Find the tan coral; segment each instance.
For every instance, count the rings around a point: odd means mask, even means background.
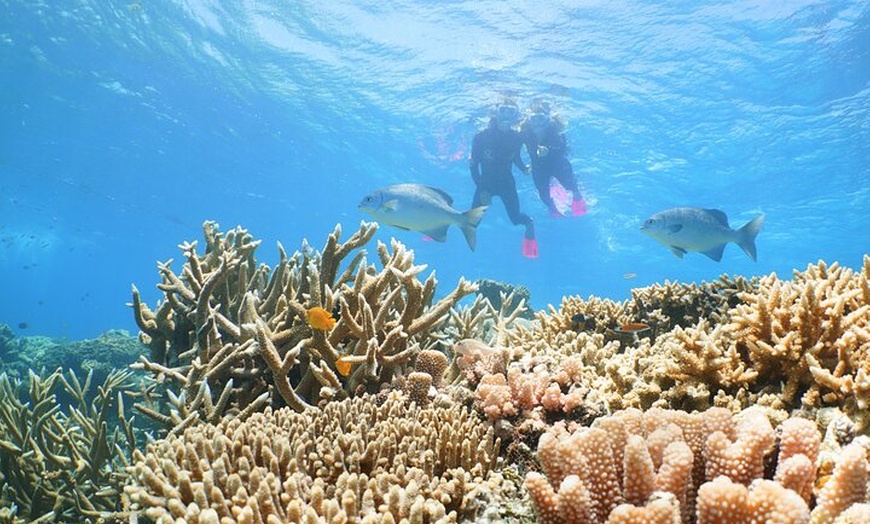
[[[430,402],[430,397],[429,395],[430,389],[433,385],[433,378],[429,373],[419,372],[411,372],[407,378],[407,390],[409,402],[413,402],[422,407],[428,406]]]
[[[870,486],[870,467],[867,456],[869,447],[866,442],[855,442],[845,447],[839,457],[833,473],[825,483],[817,497],[817,504],[812,513],[812,524],[828,524],[834,521],[838,515],[844,512],[853,505],[867,502],[868,490]]]
[[[537,313],[535,323],[515,329],[511,335],[511,343],[522,348],[525,355],[513,364],[527,374],[542,364],[564,392],[575,391],[571,404],[574,410],[601,405],[606,410],[659,407],[699,410],[718,405],[736,411],[755,404],[778,409],[815,408],[839,405],[857,421],[860,432],[870,423],[870,321],[870,255],[859,272],[823,261],[794,273],[793,280],[781,280],[774,274],[750,280],[723,276],[718,283],[697,285],[668,283],[634,291],[630,301],[620,303],[596,298],[565,297],[560,308]],[[631,340],[616,339],[607,333],[622,322],[648,322],[655,335]]]
[[[468,498],[484,483],[495,463],[498,444],[487,429],[462,409],[405,407],[405,400],[394,392],[379,407],[368,396],[328,404],[322,411],[311,410],[300,414],[287,409],[254,414],[248,420],[228,419],[217,425],[201,424],[151,445],[146,454],[137,454],[134,469],[134,483],[124,489],[129,510],[141,512],[154,521],[218,517],[223,524],[238,522],[287,522],[307,518],[332,521],[391,522],[421,519],[433,522],[455,522],[470,507]]]
[[[870,363],[870,298],[868,294],[870,275],[870,256],[865,256],[863,269],[859,272],[834,264],[828,265],[823,262],[808,266],[804,272],[795,272],[793,281],[781,281],[774,275],[762,278],[757,292],[740,294],[743,303],[733,310],[728,328],[731,338],[744,350],[759,373],[759,380],[768,383],[785,382],[781,395],[786,404],[794,405],[798,402],[810,407],[841,404],[857,416],[866,399],[865,377]]]
[[[671,493],[660,493],[643,506],[639,507],[628,504],[620,504],[608,515],[607,524],[681,524],[680,504]]]
[[[434,350],[421,350],[416,359],[415,371],[429,374],[432,380],[432,385],[437,388],[440,387],[445,373],[448,367],[448,360],[445,354],[440,351]]]
[[[811,502],[813,483],[816,477],[816,465],[821,444],[821,436],[815,422],[801,418],[790,418],[781,423],[779,429],[779,449],[777,469],[774,478],[784,486],[794,490],[802,496],[807,503]]]
[[[223,415],[247,414],[263,409],[266,405],[283,402],[299,411],[318,405],[323,400],[336,400],[365,391],[373,391],[396,376],[405,374],[414,355],[436,342],[433,329],[447,317],[449,309],[477,287],[463,279],[441,300],[433,300],[437,282],[432,274],[422,282],[418,277],[426,267],[414,264],[413,253],[395,240],[388,246],[378,242],[377,257],[381,267],[367,263],[362,247],[371,240],[378,226],[363,222],[358,231],[341,243],[341,227],[336,227],[319,253],[304,244],[302,250],[288,257],[279,244],[279,262],[273,270],[255,260],[254,253],[260,243],[240,227],[223,234],[213,221],[203,225],[207,246],[204,254],[198,254],[196,241],[181,245],[186,261],[179,274],[172,271],[170,261],[159,265],[164,299],[155,312],[147,308],[134,287],[132,306],[144,340],[151,349],[150,358],[144,357],[134,367],[151,372],[159,382],[169,386],[170,406],[164,406],[148,397],[135,408],[178,432],[199,420],[218,422]],[[341,313],[331,330],[314,329],[307,322],[307,310],[315,306]]]
[[[779,453],[774,456],[776,433],[768,420],[780,419],[777,413],[759,408],[750,408],[734,416],[720,408],[712,408],[702,413],[657,409],[647,411],[627,410],[596,420],[592,429],[559,422],[541,436],[537,452],[545,477],[537,473],[527,475],[526,486],[540,515],[554,523],[566,523],[566,508],[574,507],[579,522],[625,521],[632,519],[674,523],[765,522],[786,524],[810,522],[809,501],[785,484],[791,483],[802,489],[807,478],[812,478],[814,468],[809,458],[818,455],[820,434],[815,424],[805,419],[786,419],[778,425]],[[854,459],[845,461],[819,495],[819,505],[833,508],[827,513],[834,517],[856,501],[863,500],[867,486],[866,459],[860,469],[857,458],[864,460],[862,446],[852,443]],[[763,479],[767,467],[783,465],[775,481]],[[669,504],[652,504],[663,497]]]
[[[870,503],[858,503],[850,506],[847,510],[842,513],[834,520],[833,524],[865,524],[870,522]]]
[[[66,374],[59,368],[53,372],[37,374],[31,370],[27,380],[10,379],[6,373],[0,374],[0,521],[15,524],[27,522],[91,522],[114,515],[121,509],[118,493],[123,483],[123,468],[137,444],[134,427],[124,412],[124,395],[132,386],[132,373],[126,370],[116,370],[108,374],[100,386],[92,383],[92,373],[82,380],[69,369]]]
[[[767,480],[757,480],[747,488],[744,484],[732,482],[728,477],[720,476],[702,485],[698,493],[697,524],[741,524],[751,522],[762,522],[770,524],[804,524],[809,522],[809,511],[806,504],[800,496],[775,482]]]
[[[755,479],[762,477],[764,470],[764,457],[770,453],[775,442],[775,433],[766,415],[757,410],[751,409],[743,412],[743,416],[737,428],[737,438],[733,442],[723,433],[718,431],[711,434],[707,439],[705,452],[706,464],[706,478],[711,479],[721,476],[725,476],[736,482],[747,485]]]
[[[513,402],[512,392],[505,376],[501,374],[488,374],[483,376],[475,391],[475,404],[486,416],[491,421],[511,417],[517,413],[517,409]]]

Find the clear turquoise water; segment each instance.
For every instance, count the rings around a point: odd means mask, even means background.
[[[0,319],[21,333],[82,338],[113,328],[135,329],[128,307],[130,284],[135,283],[152,305],[159,297],[155,261],[173,258],[180,269],[179,242],[200,239],[202,221],[214,218],[227,230],[239,223],[264,240],[258,258],[273,264],[277,242],[294,251],[305,237],[317,247],[338,222],[348,234],[364,219],[355,206],[373,188],[401,181],[435,185],[452,193],[460,209],[469,206],[473,189],[465,161],[471,137],[500,95],[511,94],[522,102],[547,96],[567,120],[573,163],[591,211],[584,218],[550,219],[526,176],[517,174],[522,205],[536,220],[541,256],[535,261],[520,257],[521,230],[510,225],[499,202],[486,214],[473,254],[455,229],[445,244],[422,241],[419,234],[383,227],[378,239],[397,238],[416,251],[416,260],[435,270],[444,293],[461,277],[497,279],[530,287],[535,308],[558,303],[563,295],[627,297],[630,289],[666,280],[709,281],[723,273],[753,275],[775,272],[784,277],[821,259],[858,268],[870,242],[870,4],[862,1],[718,2],[529,2],[516,0],[476,2],[268,1],[108,2],[95,0],[50,2],[1,0],[0,19]],[[683,205],[722,208],[735,228],[762,211],[768,216],[754,263],[732,244],[719,264],[695,253],[680,260],[637,229],[652,212]]]

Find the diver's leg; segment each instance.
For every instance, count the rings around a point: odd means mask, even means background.
[[[500,189],[499,193],[511,222],[516,225],[525,225],[525,231],[521,251],[523,255],[528,258],[538,258],[538,248],[535,236],[533,220],[527,215],[521,212],[515,182],[511,176],[510,183],[505,183]]]
[[[550,171],[539,168],[534,170],[533,169],[532,177],[540,199],[547,207],[551,216],[558,217],[562,216],[557,209],[550,193]]]
[[[471,208],[475,208],[484,205],[488,206],[491,204],[492,196],[490,192],[477,185],[475,191]]]
[[[563,159],[564,161],[559,163],[559,167],[554,174],[555,177],[563,187],[572,192],[572,216],[578,216],[586,214],[586,204],[580,192],[576,178],[571,165],[567,159]]]

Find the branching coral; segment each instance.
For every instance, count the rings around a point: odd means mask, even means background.
[[[526,354],[513,365],[527,374],[539,374],[540,365],[547,368],[550,383],[558,383],[563,395],[572,394],[571,408],[602,404],[608,409],[664,407],[697,410],[717,405],[737,410],[757,403],[783,409],[839,406],[857,421],[859,432],[870,429],[870,283],[870,257],[865,257],[863,270],[856,271],[819,262],[785,282],[774,275],[750,280],[722,277],[718,283],[697,286],[669,284],[636,290],[631,301],[619,303],[593,297],[588,300],[564,298],[561,309],[537,314],[537,323],[512,330],[510,342]],[[613,336],[613,325],[641,322],[651,325],[650,330],[630,338]]]
[[[193,521],[230,523],[239,522],[454,522],[461,517],[470,517],[482,508],[474,504],[496,462],[498,443],[489,430],[463,408],[406,408],[406,400],[394,391],[378,406],[370,395],[327,404],[322,411],[310,410],[300,414],[286,409],[255,414],[246,420],[227,419],[217,425],[201,424],[149,446],[147,453],[136,453],[134,483],[125,489],[130,510],[142,512],[157,522]]]
[[[795,272],[793,281],[780,281],[773,275],[763,278],[757,292],[741,294],[742,303],[731,313],[730,335],[758,372],[760,381],[767,383],[783,382],[781,397],[785,404],[794,405],[799,402],[811,407],[846,404],[852,412],[865,411],[870,399],[864,384],[870,368],[870,256],[864,258],[864,269],[858,273],[833,263],[830,267],[823,262],[809,266],[805,272]]]
[[[527,349],[536,348],[559,347],[566,341],[570,341],[572,332],[598,333],[605,336],[607,340],[636,341],[635,337],[623,337],[619,327],[627,324],[640,323],[648,325],[650,329],[645,335],[655,340],[657,335],[668,332],[679,326],[686,327],[693,325],[703,318],[718,320],[732,306],[737,303],[737,293],[754,289],[756,281],[722,275],[718,281],[697,285],[666,282],[643,288],[633,289],[631,300],[619,302],[597,297],[564,297],[559,310],[550,305],[547,312],[537,312],[538,326],[518,330],[513,339],[514,343]]]
[[[432,274],[424,282],[417,279],[426,267],[414,264],[413,253],[394,240],[389,248],[380,242],[376,248],[380,269],[367,262],[363,246],[374,236],[377,225],[365,223],[346,242],[340,242],[341,228],[337,226],[320,253],[304,248],[289,258],[279,244],[280,260],[274,269],[255,262],[254,253],[260,243],[239,227],[223,235],[213,221],[204,223],[207,248],[202,256],[196,253],[197,242],[181,244],[186,261],[179,275],[170,270],[171,261],[158,266],[163,281],[159,286],[165,298],[155,312],[146,307],[134,287],[132,307],[144,341],[152,349],[150,358],[143,357],[136,367],[152,372],[158,380],[174,384],[181,393],[171,396],[168,411],[155,402],[143,401],[135,407],[178,432],[199,419],[217,423],[224,414],[248,414],[281,402],[303,412],[322,400],[339,399],[364,391],[373,391],[404,370],[420,348],[429,346],[431,333],[459,300],[477,288],[463,279],[444,297],[434,302],[436,280]],[[324,331],[307,323],[307,311],[315,307],[337,312],[338,319],[333,328]]]
[[[125,417],[121,393],[131,387],[129,370],[111,372],[101,386],[92,391],[91,373],[83,383],[71,372],[65,375],[59,370],[45,376],[30,373],[28,383],[9,379],[6,374],[0,375],[0,481],[3,486],[0,503],[10,522],[82,521],[111,515],[120,509],[119,492],[125,480],[124,469],[128,464],[127,459],[137,445],[132,424]],[[71,405],[60,404],[58,396],[71,398]]]

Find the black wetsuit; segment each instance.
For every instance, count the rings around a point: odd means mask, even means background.
[[[500,130],[494,121],[489,126],[474,136],[471,150],[470,169],[472,178],[476,185],[472,207],[490,204],[492,196],[497,196],[502,200],[510,220],[515,225],[523,224],[526,228],[525,238],[534,238],[533,220],[521,211],[514,177],[512,171],[512,165],[517,165],[521,170],[525,168],[520,157],[522,139],[519,133],[513,129]]]
[[[528,126],[523,127],[521,134],[531,160],[532,172],[532,177],[541,200],[551,210],[555,209],[550,193],[550,177],[555,178],[566,190],[571,191],[575,198],[579,195],[579,191],[572,167],[567,157],[567,146],[565,137],[556,126],[551,123],[547,126],[540,139],[536,133]],[[544,146],[548,148],[546,156],[539,156],[537,152],[539,146]]]

